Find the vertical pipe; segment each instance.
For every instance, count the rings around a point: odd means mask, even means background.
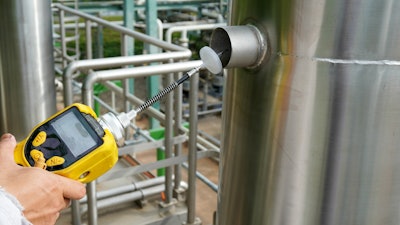
[[[124,92],[123,98],[124,106],[124,111],[126,112],[130,110],[130,104],[128,100],[127,101],[127,96],[129,93],[129,81],[128,79],[124,79],[123,81],[122,79],[122,85]],[[129,39],[130,39],[127,35],[123,34],[121,34],[121,55],[123,56],[127,56],[129,53]]]
[[[157,20],[157,1],[155,0],[150,0],[146,1],[146,34],[152,37],[158,38]],[[155,95],[158,93],[159,89],[159,76],[153,76],[148,78],[147,79],[148,89],[148,93],[150,97]],[[159,50],[156,46],[152,45],[146,44],[146,48],[149,54],[157,53],[160,51]],[[156,119],[152,118],[150,120],[150,127],[153,128],[159,127],[159,121],[155,120]],[[153,107],[158,109],[160,108],[160,104],[158,102],[154,104],[153,103]]]
[[[198,118],[197,114],[198,110],[198,88],[199,78],[197,74],[192,76],[190,80],[190,94],[189,98],[190,104],[190,111],[189,120],[190,124],[189,139],[189,153],[188,162],[189,166],[188,175],[188,185],[189,183],[188,192],[188,205],[187,224],[194,224],[196,219],[195,215],[196,201],[196,178],[197,156],[197,145],[196,147],[197,139],[197,134]]]
[[[64,20],[64,11],[59,8],[60,13],[59,14],[60,19],[59,20],[60,29],[61,37],[62,63],[63,67],[69,69],[67,66],[67,62],[66,55],[67,57],[66,42],[66,34]],[[73,103],[72,79],[71,75],[67,77],[63,76],[64,88],[64,105],[65,107]],[[73,225],[81,225],[81,212],[80,205],[78,200],[71,200],[71,217]],[[86,40],[88,40],[90,29],[91,24],[89,20],[86,20]],[[79,40],[75,42],[76,54],[78,54],[79,48]],[[78,32],[78,21],[76,21],[75,34],[79,33]],[[92,51],[88,47],[88,43],[86,41],[86,51]],[[77,3],[74,7],[77,8]]]
[[[174,131],[175,135],[179,135],[181,133],[180,131],[180,127],[182,123],[182,85],[180,85],[175,89],[174,96],[174,104],[175,108],[174,111],[175,117],[174,115],[175,120],[174,127]],[[175,190],[179,188],[182,178],[181,169],[181,165],[177,164],[174,169],[174,186]],[[182,145],[183,144],[179,143],[174,146],[175,154],[175,156],[180,156],[182,153]],[[178,72],[175,76],[175,80],[177,80],[182,76]]]
[[[80,22],[78,18],[76,18],[74,22],[75,26],[74,26],[75,44],[75,60],[79,60],[80,58],[80,46],[79,29],[79,22]],[[79,0],[75,0],[74,3],[74,8],[75,10],[79,10],[78,3]]]
[[[134,19],[135,12],[134,9],[134,1],[128,0],[124,0],[123,2],[124,6],[123,8],[123,12],[124,18],[123,16],[124,27],[128,28],[129,29],[133,29],[135,17]],[[125,37],[126,41],[126,55],[130,56],[135,54],[134,53],[134,39],[131,37],[127,36]],[[126,82],[128,82],[127,86],[128,86],[129,93],[135,94],[134,93],[134,80],[135,79],[131,78]]]
[[[126,0],[124,0],[124,7],[123,11],[124,15],[124,26],[129,29],[133,29],[134,19],[134,1]],[[126,37],[127,41],[127,55],[134,55],[134,39],[131,37]]]
[[[95,58],[104,58],[104,54],[103,37],[103,26],[101,24],[97,24],[96,35],[97,40],[96,45],[97,46],[96,49],[97,50]]]
[[[88,183],[86,187],[87,193],[88,205],[87,203],[88,209],[88,224],[91,225],[97,225],[98,219],[97,205],[96,190],[96,186],[95,181]]]
[[[92,28],[91,30],[92,24],[90,20],[85,20],[85,41],[86,55],[86,59],[89,60],[93,58],[92,37],[92,32],[91,34]],[[95,102],[93,107],[95,112],[98,114],[100,113],[100,105],[96,102]],[[96,92],[95,94],[97,94]]]
[[[92,49],[92,41],[91,26],[91,22],[90,20],[86,20],[85,22],[86,32],[86,59],[91,59],[93,58]]]
[[[75,225],[81,225],[81,219],[80,214],[81,216],[80,208],[80,204],[78,200],[72,200],[71,203],[71,216],[72,224]]]
[[[96,192],[96,185],[95,181],[88,183],[86,187],[87,193],[87,197],[88,217],[88,224],[91,225],[97,225],[98,221],[97,203]],[[83,89],[82,94],[83,103],[90,107],[93,107],[93,94],[92,87],[93,89],[93,85],[91,82],[90,89],[86,90],[87,89]],[[82,87],[85,87],[85,83],[84,86]]]
[[[23,140],[35,125],[44,120],[56,112],[56,108],[55,87],[54,82],[54,69],[53,48],[50,0],[34,0],[30,1],[16,0],[11,1],[0,0],[0,16],[1,20],[0,27],[0,111],[1,118],[0,125],[0,133],[9,132],[13,133],[17,140]]]
[[[67,64],[67,60],[66,58],[67,54],[66,39],[65,21],[65,14],[64,10],[60,9],[59,10],[59,20],[61,44],[61,55],[62,67],[63,69],[66,68]]]
[[[208,85],[207,81],[204,81],[203,90],[203,94],[202,109],[205,113],[206,112],[208,108],[208,101],[207,97],[208,93]]]
[[[170,158],[172,157],[173,149],[173,145],[172,141],[173,137],[173,92],[172,92],[166,96],[165,123],[165,156],[166,158]],[[168,166],[167,168],[166,166],[165,180],[165,184],[166,204],[167,204],[171,203],[172,199],[172,180],[173,168],[172,166]],[[173,82],[173,74],[168,74],[166,77],[167,84],[169,84]]]

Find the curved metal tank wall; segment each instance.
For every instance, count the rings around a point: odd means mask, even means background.
[[[357,225],[398,224],[400,220],[400,15],[400,1],[390,0],[335,0],[232,0],[230,25],[254,24],[262,30],[267,30],[270,44],[269,60],[257,69],[230,69],[226,80],[223,116],[223,144],[220,167],[220,185],[218,197],[218,225]]]
[[[56,105],[54,79],[54,70],[51,13],[51,0],[31,0],[27,1],[23,0],[0,0],[0,16],[1,20],[0,27],[0,133],[9,132],[13,133],[18,140],[25,138],[34,126],[56,112]]]

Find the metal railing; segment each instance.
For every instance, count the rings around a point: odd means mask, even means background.
[[[68,13],[85,20],[86,40],[86,60],[70,61],[65,44],[62,44],[62,57],[66,66],[63,73],[64,95],[64,105],[73,104],[73,90],[74,74],[79,71],[90,71],[82,86],[82,102],[87,105],[93,107],[94,100],[93,87],[94,83],[101,83],[117,95],[122,97],[128,103],[135,105],[143,103],[141,99],[128,92],[124,85],[122,88],[109,81],[120,80],[125,80],[129,78],[148,77],[155,75],[167,75],[167,82],[172,81],[173,76],[179,77],[180,72],[186,71],[201,64],[201,61],[175,62],[190,59],[191,51],[186,48],[145,35],[102,19],[67,7],[60,4],[54,4],[53,7],[58,10],[60,29],[63,29],[63,14]],[[173,203],[172,191],[173,185],[173,166],[175,166],[175,185],[179,185],[181,177],[179,167],[188,160],[189,181],[187,206],[188,210],[187,224],[194,224],[195,220],[196,162],[199,157],[219,157],[219,147],[197,133],[197,122],[198,76],[193,76],[190,81],[191,85],[190,92],[190,114],[189,119],[190,129],[183,127],[180,109],[175,108],[175,121],[173,119],[174,107],[172,94],[166,97],[165,114],[151,107],[145,112],[165,124],[165,138],[163,147],[166,154],[166,159],[151,163],[124,169],[125,176],[160,168],[166,168],[165,183],[165,188],[160,190],[165,191],[166,195],[165,201],[166,205]],[[94,23],[121,33],[122,46],[128,46],[124,42],[128,36],[166,51],[162,53],[143,55],[114,57],[108,58],[92,59],[91,26]],[[95,182],[87,184],[87,204],[88,224],[96,225],[98,221],[97,204]],[[81,224],[80,202],[74,201],[72,205],[72,220],[75,225]],[[189,140],[189,155],[183,155],[180,151],[173,153],[173,147],[178,148],[185,140]],[[133,151],[134,145],[128,145],[119,150],[123,152]],[[131,65],[136,67],[97,71],[93,70],[128,66]],[[216,191],[216,185],[201,176],[212,189]],[[61,30],[61,42],[66,38],[65,33]],[[181,95],[177,94],[180,98],[175,98],[175,102],[182,102]],[[119,176],[121,171],[117,170],[111,176]],[[174,92],[179,94],[181,88]],[[150,138],[145,137],[149,141],[155,141]],[[109,109],[116,110],[109,106],[105,106]],[[99,179],[107,179],[106,175]],[[126,52],[123,48],[120,52]],[[203,150],[198,153],[198,149]]]

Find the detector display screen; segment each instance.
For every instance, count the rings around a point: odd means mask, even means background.
[[[80,121],[75,112],[71,110],[57,118],[56,120],[51,123],[51,125],[68,148],[75,158],[84,153],[88,150],[93,148],[97,146],[95,134],[90,134],[94,132],[89,128],[87,124],[83,124],[81,119]]]

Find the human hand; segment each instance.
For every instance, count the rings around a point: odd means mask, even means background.
[[[14,150],[16,146],[16,141],[13,135],[9,134],[4,134],[0,139],[0,185],[9,193],[16,197],[24,208],[23,212],[25,217],[32,223],[36,225],[48,225],[55,224],[61,210],[69,206],[70,199],[79,199],[85,196],[86,191],[84,185],[80,182],[63,177],[52,173],[45,170],[33,167],[22,167],[17,165],[14,160]]]

